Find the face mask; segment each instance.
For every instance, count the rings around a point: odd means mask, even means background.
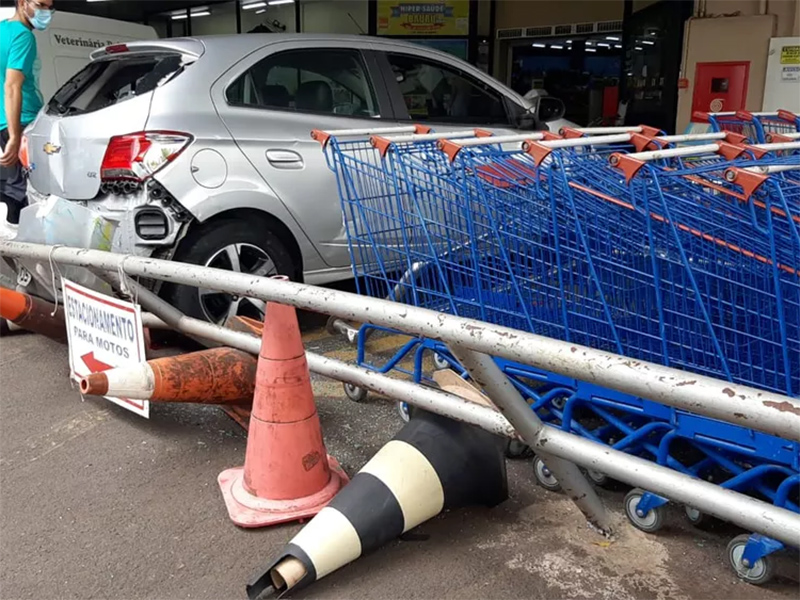
[[[45,9],[35,9],[33,17],[29,19],[31,24],[36,30],[43,31],[49,26],[52,19],[52,11]]]

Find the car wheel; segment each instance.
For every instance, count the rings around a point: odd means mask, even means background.
[[[295,279],[298,269],[280,238],[270,230],[267,222],[261,221],[221,220],[207,223],[190,232],[177,251],[173,260],[264,277],[281,274]],[[213,323],[223,325],[229,317],[238,315],[263,320],[265,303],[259,299],[234,296],[208,289],[176,285],[165,289],[164,297],[184,314]]]

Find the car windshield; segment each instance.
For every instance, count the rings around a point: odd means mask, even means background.
[[[129,55],[129,56],[93,61],[69,80],[53,97],[47,107],[48,114],[64,115],[90,113],[150,92],[162,85],[179,74],[184,66],[180,54],[165,54]]]

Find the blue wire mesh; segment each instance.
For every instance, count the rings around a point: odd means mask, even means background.
[[[452,165],[433,143],[395,145],[383,159],[367,142],[331,142],[328,149],[337,174],[359,292],[499,324],[795,396],[800,393],[800,245],[794,216],[800,215],[794,173],[773,177],[750,199],[723,174],[732,163],[716,160],[696,168],[685,163],[647,165],[630,183],[608,164],[608,154],[628,147],[553,151],[539,166],[523,151],[505,151],[494,145],[462,149]]]
[[[800,118],[789,119],[773,115],[751,115],[747,119],[743,115],[735,114],[729,115],[709,114],[708,118],[711,130],[716,132],[727,131],[743,135],[754,142],[761,143],[766,143],[768,134],[776,134],[795,133],[800,131]]]

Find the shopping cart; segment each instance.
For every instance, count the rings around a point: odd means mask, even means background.
[[[366,280],[365,292],[545,335],[795,396],[800,384],[800,246],[794,241],[786,198],[776,198],[763,183],[754,190],[743,189],[739,172],[732,180],[719,175],[724,164],[692,166],[664,164],[674,156],[660,151],[624,154],[635,149],[631,132],[586,139],[526,140],[518,150],[505,149],[496,137],[438,140],[439,156],[429,140],[377,140],[327,145],[332,165],[341,181],[385,179],[381,193],[361,194],[355,185],[339,185],[353,254],[356,281]],[[789,493],[797,486],[798,446],[778,438],[684,412],[526,366],[497,361],[545,422],[737,490],[754,493],[796,510]],[[625,499],[626,514],[637,527],[653,532],[662,524],[666,499],[635,489]],[[413,376],[420,381],[421,353],[432,349],[444,363],[460,368],[445,348],[427,340],[416,341]],[[558,486],[541,460],[534,460],[534,473],[545,488]],[[758,160],[739,148],[736,155],[722,157],[732,169]],[[382,368],[393,369],[401,360],[398,354]],[[690,509],[686,513],[695,522],[703,517]],[[758,546],[765,552],[778,546],[770,542]],[[359,331],[359,360],[365,358]],[[603,475],[589,473],[600,484]],[[702,155],[699,145],[688,152]]]
[[[633,356],[797,396],[800,376],[800,284],[800,241],[783,182],[730,168],[730,159],[740,159],[742,165],[752,164],[753,154],[718,143],[705,148],[674,149],[614,157],[631,185],[628,196],[619,194],[619,182],[593,173],[591,188],[579,183],[575,177],[563,177],[573,157],[557,157],[548,171],[562,189],[562,200],[583,216],[565,224],[589,250],[582,269],[576,255],[562,261],[581,282],[592,281],[596,287],[580,289],[571,315],[591,316],[590,326],[570,333],[586,335],[574,340]],[[561,422],[573,428],[576,421],[570,408],[577,404],[588,407],[593,417],[602,419],[604,435],[628,435],[626,443],[643,433],[660,435],[656,460],[673,468],[687,469],[674,442],[689,441],[692,454],[689,471],[698,476],[712,477],[726,488],[752,492],[797,511],[797,503],[787,503],[788,492],[797,488],[798,445],[674,410],[664,419],[663,408],[597,389],[595,396],[579,383],[575,395],[568,398]],[[776,541],[754,536],[732,540],[729,550],[733,565],[741,566],[743,559],[753,566],[739,570],[753,584],[767,580],[770,570],[769,553],[781,547]],[[625,498],[625,510],[631,521],[643,530],[654,531],[662,525],[664,499],[636,489]],[[648,269],[636,233],[645,238],[651,255],[658,248],[660,268]],[[705,150],[723,154],[685,164],[663,164],[666,160],[697,155]],[[618,222],[620,215],[606,210],[609,204],[641,215],[639,227],[629,220]],[[628,409],[651,417],[638,423],[619,419]],[[549,148],[530,149],[545,169]],[[649,274],[659,283],[646,291],[636,286],[648,282],[636,276]],[[800,144],[758,147],[762,150],[796,151]],[[704,517],[688,506],[687,517],[697,525]],[[608,306],[591,308],[586,298],[600,297]],[[700,302],[687,306],[688,297],[713,299],[707,307]],[[648,318],[644,307],[658,308],[659,319]],[[764,167],[790,174],[790,165]],[[646,160],[662,162],[641,173]],[[652,449],[644,444],[631,449],[648,452]],[[776,311],[768,316],[762,309],[772,306]],[[738,190],[725,185],[736,181]],[[626,315],[626,306],[637,307]],[[778,281],[771,289],[767,280]],[[726,177],[718,176],[728,166]]]
[[[781,110],[773,112],[751,112],[745,111],[706,113],[695,111],[692,117],[697,121],[709,123],[713,132],[728,131],[740,134],[755,142],[763,143],[771,141],[769,137],[775,134],[787,134],[800,132],[800,117],[788,111]]]

